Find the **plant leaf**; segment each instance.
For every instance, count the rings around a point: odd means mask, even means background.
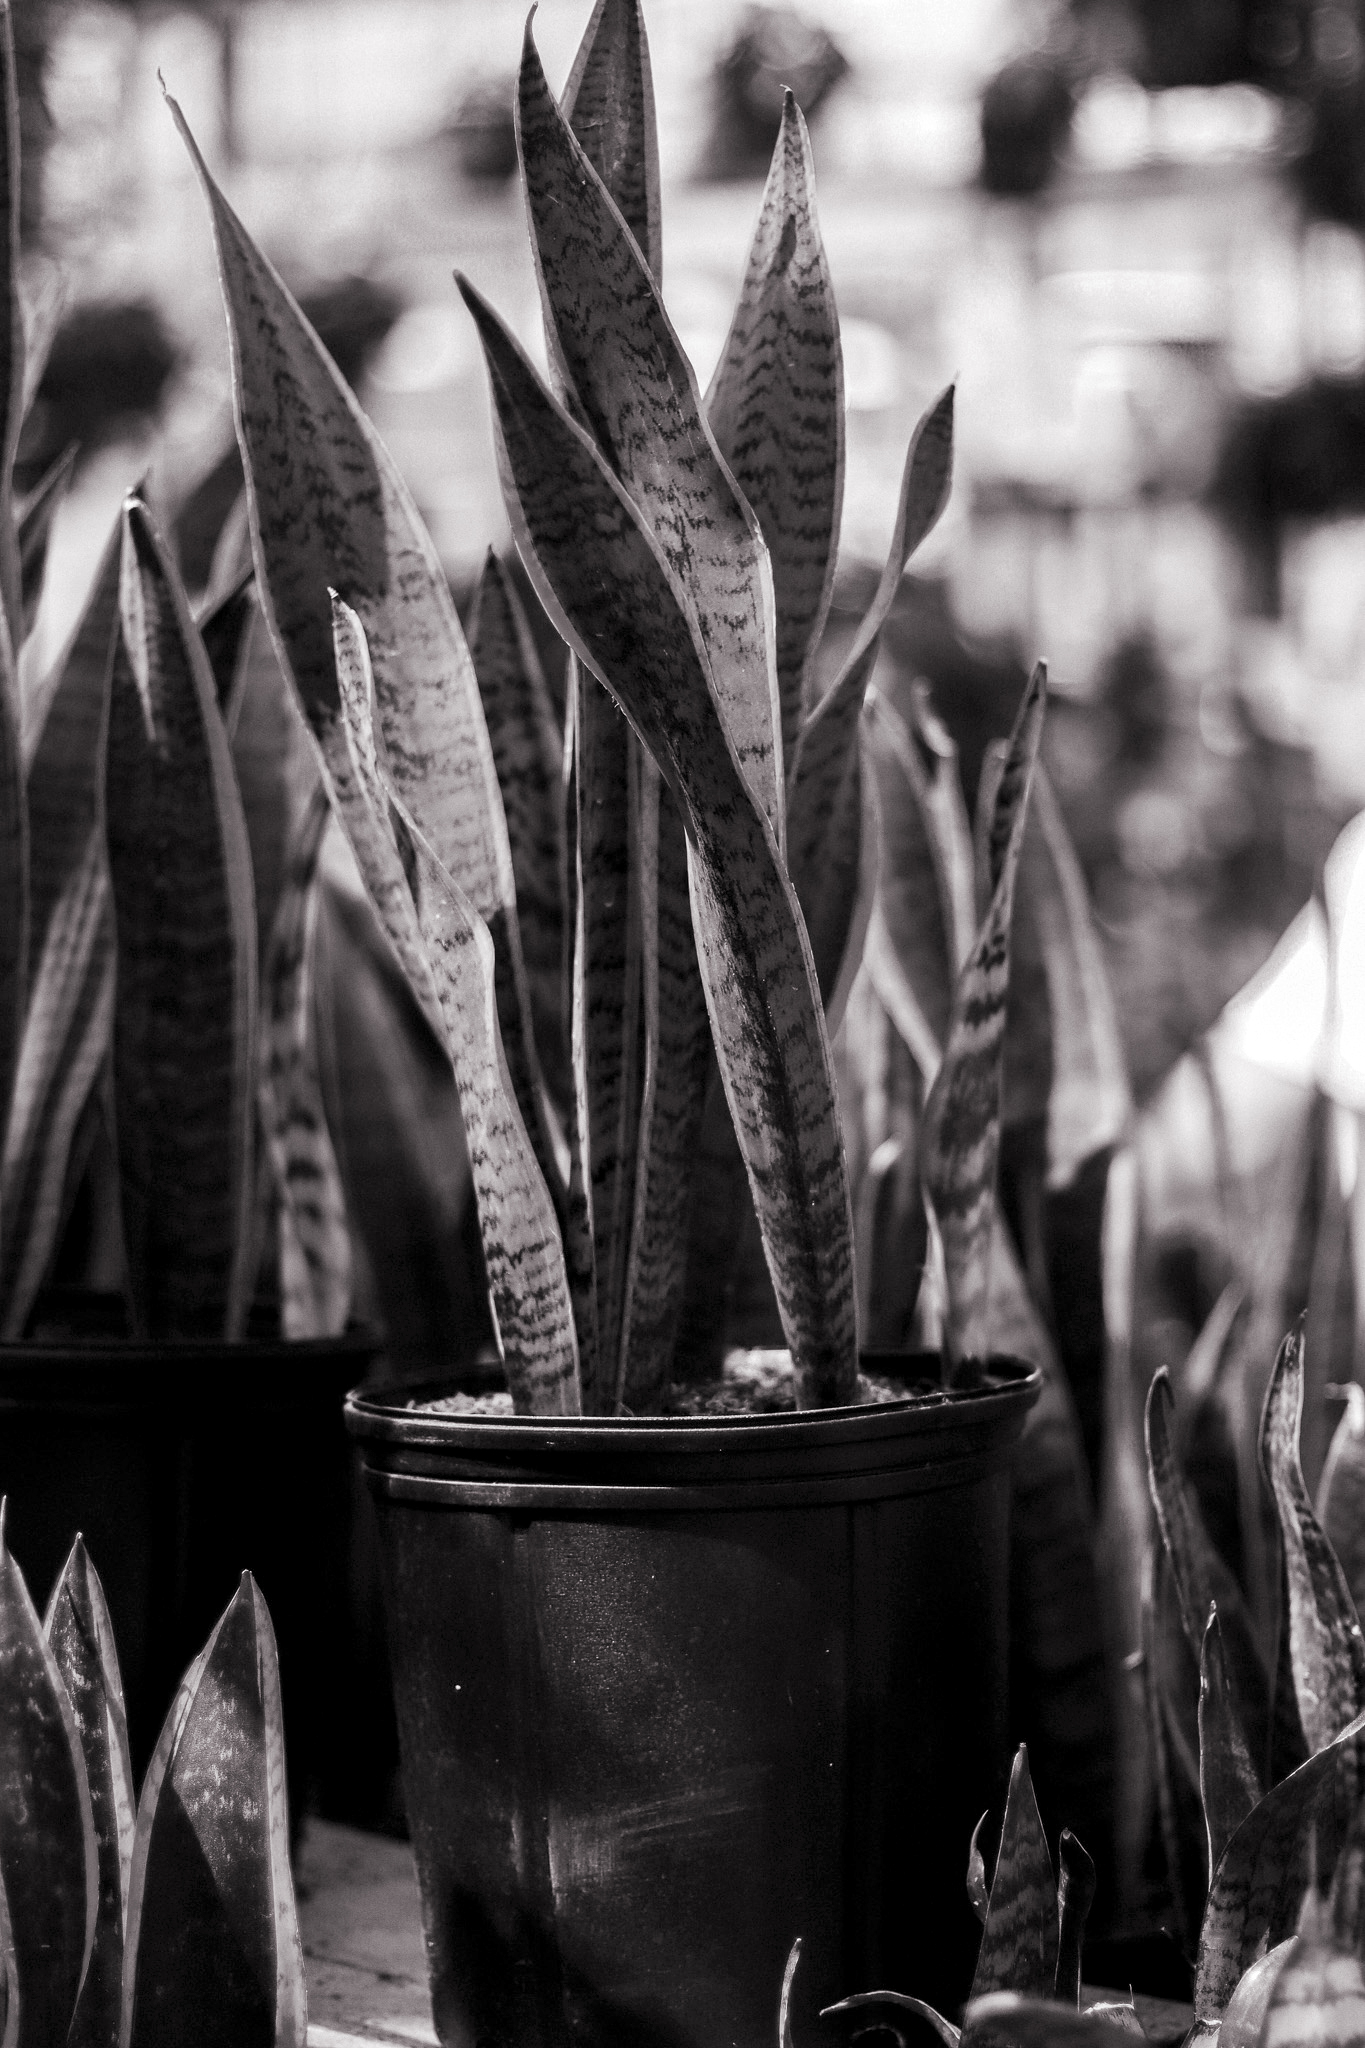
[[[1006,1985],[1045,1996],[1053,1991],[1058,1957],[1058,1899],[1057,1888],[1028,1768],[1027,1748],[1020,1744],[1013,1763],[998,1854],[970,1996],[974,2000]]]
[[[260,615],[254,588],[254,568],[249,563],[227,590],[199,612],[196,623],[213,673],[218,702],[230,740],[234,739],[241,706],[245,662],[253,630]]]
[[[0,172],[0,304],[5,310],[0,319],[0,494],[0,603],[8,629],[11,650],[17,650],[22,633],[21,575],[13,496],[13,473],[25,406],[25,329],[19,283],[20,255],[20,124],[15,53],[10,6],[0,8]]]
[[[1013,2048],[1116,2048],[1116,2032],[1129,2030],[1101,2011],[1079,2012],[1042,1997],[1021,1995],[1008,1991],[998,1991],[982,1997],[973,1997],[964,2014],[964,2039],[969,2042],[982,2039],[1013,2044]]]
[[[1041,1206],[1044,1162],[1029,1155],[1042,1152],[1032,1134],[1045,1132],[1054,1071],[1051,1003],[1040,934],[1026,885],[1030,846],[1038,841],[1031,810],[1021,849],[1010,935],[1010,968],[1001,1081],[1001,1129],[1017,1133],[1024,1142],[1016,1145],[1013,1195],[1022,1214],[1029,1199],[1028,1182],[1032,1181],[1032,1198]],[[976,797],[974,862],[979,906],[983,914],[993,891],[990,861],[996,797],[1008,756],[1008,740],[996,739],[987,744]],[[1030,1279],[1041,1301],[1048,1298],[1046,1271],[1037,1272],[1037,1259],[1030,1257]],[[1041,764],[1033,776],[1035,792]]]
[[[1217,2022],[1240,1979],[1267,1937],[1272,1947],[1294,1923],[1306,1880],[1306,1852],[1321,1794],[1332,1786],[1337,1765],[1365,1729],[1365,1713],[1347,1724],[1334,1739],[1266,1793],[1230,1838],[1210,1883],[1201,1931],[1194,1994],[1196,2021]]]
[[[1351,1381],[1341,1389],[1347,1403],[1329,1448],[1317,1494],[1316,1514],[1344,1572],[1358,1615],[1365,1602],[1365,1388]]]
[[[256,1023],[256,931],[248,838],[212,676],[176,573],[141,501],[125,502],[120,577],[121,636],[112,674],[106,769],[107,834],[119,962],[114,1019],[114,1065],[119,1164],[129,1289],[135,1326],[153,1336],[237,1337],[244,1326],[250,1291],[253,1103],[251,1084]]]
[[[1275,1503],[1281,1530],[1287,1598],[1288,1645],[1299,1712],[1310,1754],[1322,1750],[1343,1725],[1365,1707],[1365,1643],[1345,1575],[1311,1507],[1299,1462],[1298,1444],[1303,1395],[1303,1332],[1301,1324],[1283,1340],[1267,1390],[1261,1421],[1260,1444],[1262,1471]]]
[[[991,858],[992,902],[959,979],[943,1059],[925,1106],[922,1175],[943,1242],[948,1288],[947,1352],[956,1371],[968,1360],[983,1359],[989,1352],[989,1271],[1000,1126],[1000,1078],[1009,977],[1009,935],[1015,879],[1032,775],[1041,733],[1046,687],[1043,665],[1036,667],[1021,705],[996,806]]]
[[[771,566],[755,515],[737,490],[707,425],[696,383],[642,255],[614,202],[549,91],[527,24],[516,114],[529,220],[551,347],[603,457],[624,486],[674,577],[674,595],[683,610],[745,782],[783,845],[785,817]]]
[[[98,1895],[98,1860],[94,1818],[75,1714],[22,1575],[8,1549],[0,1503],[0,1879],[8,1905],[18,2009],[16,2048],[47,2048],[66,2039],[94,1946]]]
[[[27,774],[27,806],[30,824],[30,922],[33,970],[0,1172],[0,1331],[9,1341],[20,1337],[50,1261],[61,1224],[72,1138],[108,1049],[114,1001],[114,925],[104,838],[103,780],[110,679],[117,637],[119,548],[117,528],[109,542],[83,613],[58,668]]]
[[[1186,1678],[1193,1658],[1181,1623],[1167,1554],[1160,1542],[1153,1545],[1144,1567],[1140,1618],[1144,1707],[1160,1831],[1179,1944],[1187,1955],[1195,1946],[1208,1882],[1207,1839],[1199,1804],[1196,1701],[1193,1738],[1188,1730],[1190,1689]]]
[[[1229,1839],[1263,1794],[1264,1785],[1241,1723],[1226,1664],[1217,1605],[1211,1606],[1202,1646],[1198,1724],[1200,1789],[1208,1838],[1208,1869],[1215,1870]]]
[[[566,857],[563,794],[563,742],[526,619],[506,570],[490,548],[473,599],[467,636],[481,695],[505,811],[515,883],[517,910],[536,1043],[553,1101],[566,1105],[571,1087],[565,1035],[563,969],[567,906],[565,898]]]
[[[98,1904],[90,1959],[67,2040],[68,2048],[109,2048],[117,2039],[121,2005],[124,1919],[128,1902],[134,1828],[135,1798],[123,1696],[111,1621],[101,1584],[79,1535],[51,1595],[43,1630],[73,1709],[89,1789],[96,1851]]]
[[[1063,1828],[1059,1840],[1059,1869],[1057,1887],[1058,1941],[1054,1995],[1079,2009],[1082,1981],[1082,1954],[1085,1925],[1095,1896],[1096,1874],[1094,1862],[1069,1828]]]
[[[852,1398],[857,1372],[851,1214],[831,1062],[809,946],[772,831],[739,771],[670,574],[632,503],[588,437],[546,392],[515,342],[472,288],[461,282],[484,344],[495,403],[504,493],[523,557],[561,634],[622,705],[684,809],[697,949],[720,1066],[746,1165],[803,1403],[821,1405]]]
[[[1311,1888],[1305,1898],[1296,1938],[1289,1944],[1271,1983],[1260,2037],[1280,2048],[1357,2047],[1365,2041],[1365,1971],[1358,1953],[1342,1950],[1333,1942],[1330,1918],[1324,1903]]]
[[[1346,1952],[1360,1953],[1362,1940],[1365,1936],[1365,1800],[1357,1805],[1333,1873],[1330,1894],[1332,1940],[1337,1947]]]
[[[334,598],[338,678],[351,763],[349,786],[375,822],[370,846],[387,848],[399,871],[392,893],[404,889],[439,1005],[442,1037],[453,1066],[468,1143],[495,1325],[518,1412],[543,1414],[580,1412],[581,1403],[574,1324],[557,1218],[513,1091],[500,1037],[494,986],[496,968],[490,935],[470,900],[444,869],[394,789],[385,790],[368,712],[371,681],[363,626],[356,612]],[[399,820],[411,859],[411,881],[404,873],[389,817]]]
[[[661,221],[657,135],[648,42],[639,0],[597,0],[562,96],[562,112],[642,252],[657,283],[661,280]]]
[[[805,698],[808,665],[826,619],[833,587],[844,481],[844,405],[842,359],[833,288],[815,214],[813,161],[805,122],[790,90],[784,92],[782,117],[736,312],[704,404],[717,445],[756,516],[770,552],[776,608],[776,667],[781,709],[782,753],[790,781]]]
[[[786,1962],[780,1996],[778,2030],[779,2048],[794,2048],[790,2011],[792,1990],[801,1952],[801,1941],[799,1937],[794,1941]]]
[[[989,1906],[989,1889],[985,1875],[984,1859],[980,1846],[981,1830],[988,1817],[988,1812],[982,1815],[973,1831],[970,1845],[966,1885],[969,1901],[980,1923],[984,1926]]]
[[[838,2013],[867,2011],[879,2007],[912,2013],[926,2022],[936,2032],[946,2048],[958,2048],[962,2033],[926,2002],[907,1994],[884,1990],[855,1994],[821,2010],[820,2017],[826,2018]],[[894,2032],[903,2040],[893,2022],[886,2022],[885,2030]],[[875,2025],[866,2031],[879,2033],[885,2029]]]
[[[206,2043],[262,2043],[264,2048],[305,2048],[306,2010],[303,1962],[289,1860],[287,1798],[277,1656],[269,1614],[249,1572],[177,1694],[144,1784],[133,1857],[120,2048],[141,2048],[187,2038]]]
[[[320,783],[298,831],[271,933],[263,979],[262,1055],[258,1081],[259,1114],[279,1193],[281,1317],[284,1335],[291,1340],[340,1336],[351,1305],[351,1249],[340,1176],[323,1106],[313,1028],[313,955],[317,918],[317,862],[322,838],[333,812]]]
[[[52,523],[69,486],[78,450],[74,443],[50,467],[24,502],[16,522],[21,584],[21,640],[26,640],[32,631],[41,597]]]

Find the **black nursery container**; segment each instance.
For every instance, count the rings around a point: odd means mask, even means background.
[[[796,2024],[845,1992],[890,1984],[950,2006],[966,1994],[977,1933],[963,1885],[971,1829],[1005,1779],[1009,1456],[1040,1383],[1033,1369],[1004,1361],[984,1389],[948,1401],[712,1420],[477,1418],[425,1412],[353,1395],[347,1410],[377,1508],[405,1793],[420,1879],[437,2033],[452,2048],[771,2048],[785,1961],[794,1938],[804,1941]]]

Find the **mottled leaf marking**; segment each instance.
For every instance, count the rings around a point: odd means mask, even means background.
[[[73,1709],[90,1794],[95,1841],[98,1894],[94,1940],[66,2048],[110,2048],[117,2039],[121,2004],[124,1922],[128,1899],[135,1817],[135,1791],[129,1754],[124,1702],[111,1621],[101,1584],[79,1535],[51,1595],[43,1629]]]
[[[648,42],[639,0],[597,0],[561,99],[562,112],[645,257],[656,283],[661,282],[661,221],[657,133]]]
[[[612,198],[550,93],[527,26],[518,96],[518,131],[532,239],[552,347],[602,456],[625,488],[675,577],[674,587],[733,746],[743,778],[783,844],[785,821],[771,567],[756,517],[736,488],[706,423],[696,380],[669,321],[646,261]]]
[[[1304,1899],[1296,1936],[1287,1947],[1270,1984],[1259,2039],[1268,2048],[1356,2048],[1365,2041],[1365,1974],[1359,1953],[1344,1950],[1334,1941],[1330,1909],[1311,1886]]]
[[[973,2000],[1005,1986],[1045,1996],[1053,1992],[1058,1958],[1058,1892],[1029,1772],[1026,1747],[1021,1745],[1014,1759],[997,1859],[971,1992]]]
[[[948,1287],[947,1354],[954,1369],[989,1355],[989,1290],[990,1251],[1000,1127],[1000,1084],[1009,971],[1009,935],[1014,888],[1031,779],[1040,739],[1046,691],[1045,670],[1037,666],[1020,707],[998,796],[991,845],[993,899],[957,984],[943,1060],[925,1106],[923,1178],[943,1242]]]
[[[686,821],[694,932],[721,1069],[761,1223],[779,1305],[804,1401],[817,1406],[851,1398],[857,1372],[851,1214],[830,1059],[809,943],[769,825],[740,774],[670,572],[634,505],[589,438],[548,394],[508,331],[467,283],[460,286],[478,325],[493,388],[504,493],[519,547],[550,615],[566,640],[614,694],[682,803]]]
[[[252,1136],[257,947],[250,855],[244,819],[211,673],[177,576],[144,505],[130,498],[124,508],[120,577],[120,635],[112,672],[106,756],[107,839],[119,958],[113,1032],[120,1185],[130,1299],[136,1327],[152,1336],[237,1337],[243,1329],[251,1285]]]
[[[1250,1749],[1228,1673],[1216,1604],[1210,1610],[1201,1653],[1198,1714],[1200,1790],[1208,1841],[1209,1870],[1215,1869],[1230,1838],[1263,1794],[1262,1775]]]
[[[833,288],[816,218],[813,162],[804,118],[788,90],[739,302],[704,405],[719,448],[758,520],[771,557],[776,610],[776,655],[784,762],[790,777],[806,693],[807,668],[825,621],[833,587],[844,478],[844,410],[842,358]]]

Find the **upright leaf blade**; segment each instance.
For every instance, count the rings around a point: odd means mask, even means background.
[[[1053,1992],[1058,1954],[1058,1892],[1028,1768],[1027,1749],[1021,1745],[1014,1758],[995,1871],[970,1996],[974,1999],[1004,1988],[1046,1996]]]
[[[1045,701],[1045,673],[1039,665],[1024,696],[997,802],[991,852],[992,898],[986,918],[958,982],[943,1060],[925,1107],[923,1179],[942,1234],[948,1281],[948,1353],[955,1367],[989,1354],[989,1269],[1000,1124],[1000,1077],[1009,976],[1009,932],[1015,879]]]
[[[748,792],[709,688],[672,577],[633,504],[592,443],[544,389],[510,335],[470,286],[461,285],[483,340],[495,400],[505,498],[523,556],[562,635],[620,702],[685,810],[694,931],[722,1074],[746,1163],[802,1397],[815,1405],[851,1398],[857,1372],[851,1217],[830,1057],[808,943],[768,820]]]
[[[110,2048],[117,2039],[121,2008],[124,1922],[128,1902],[134,1830],[135,1798],[122,1689],[110,1617],[100,1581],[78,1536],[50,1599],[43,1631],[73,1707],[90,1794],[96,1854],[98,1901],[91,1956],[67,2040],[68,2048]]]
[[[120,579],[121,634],[112,677],[106,768],[107,833],[119,962],[114,1028],[114,1062],[120,1177],[131,1302],[136,1325],[151,1335],[235,1337],[243,1330],[250,1291],[253,1105],[250,1082],[256,1024],[256,932],[248,839],[212,677],[178,580],[143,504],[132,498],[125,504]]]
[[[844,479],[844,416],[842,358],[833,288],[815,214],[813,162],[804,118],[789,89],[740,296],[722,355],[706,396],[705,408],[715,440],[756,516],[771,556],[776,612],[776,660],[784,763],[790,780],[805,697],[808,665],[826,619],[833,587]]]
[[[15,55],[10,0],[4,0],[0,8],[0,214],[0,354],[0,600],[13,650],[20,644],[22,612],[19,548],[14,516],[13,473],[25,406],[25,330],[19,284],[20,246],[20,126]]]
[[[42,593],[50,537],[54,519],[68,489],[78,450],[73,444],[54,462],[26,499],[16,521],[21,583],[21,640],[26,640],[32,631]]]
[[[1263,1794],[1262,1775],[1242,1726],[1224,1655],[1217,1605],[1211,1607],[1201,1652],[1198,1726],[1200,1789],[1208,1838],[1209,1870],[1215,1870],[1229,1839]]]
[[[656,282],[661,282],[661,224],[657,135],[648,42],[639,0],[597,0],[562,96],[562,112],[643,253]]]
[[[1347,1403],[1329,1448],[1316,1499],[1316,1514],[1343,1569],[1358,1615],[1365,1604],[1365,1388],[1352,1381],[1342,1389]]]
[[[550,93],[527,26],[518,96],[518,129],[532,237],[549,332],[568,384],[605,459],[629,494],[675,578],[675,588],[735,751],[741,775],[782,844],[785,818],[771,567],[755,516],[736,488],[704,418],[698,388],[643,256],[612,198]]]
[[[1056,1996],[1074,2007],[1080,2006],[1084,1929],[1096,1892],[1096,1872],[1093,1860],[1068,1827],[1064,1828],[1059,1839],[1059,1868],[1057,1889],[1058,1943],[1055,1982]]]

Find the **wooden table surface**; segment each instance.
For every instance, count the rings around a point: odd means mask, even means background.
[[[417,1884],[409,1845],[322,1821],[307,1821],[297,1868],[297,1889],[308,1982],[308,2048],[353,2048],[356,2043],[383,2042],[398,2048],[435,2048]],[[1149,2041],[1160,2048],[1179,2042],[1192,2022],[1190,2006],[1138,1996],[1135,2003]],[[1116,1996],[1086,1987],[1086,2000]]]

